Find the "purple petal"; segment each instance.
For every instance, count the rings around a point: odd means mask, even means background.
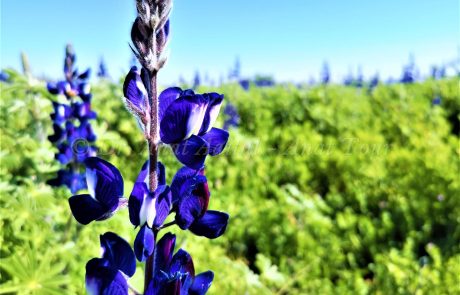
[[[100,236],[101,249],[103,249],[103,253],[102,257],[108,261],[110,266],[121,271],[125,274],[130,277],[134,275],[136,268],[136,263],[134,254],[128,242],[123,239],[114,233],[108,232]]]
[[[216,93],[206,93],[208,94],[204,94],[204,95],[208,101],[208,105],[205,114],[202,125],[199,132],[199,135],[202,135],[208,132],[212,127],[215,122],[220,111],[220,110],[224,96]]]
[[[140,229],[135,239],[134,244],[134,250],[136,258],[141,262],[143,262],[150,256],[151,256],[154,250],[155,246],[155,239],[153,231],[145,225],[140,228]]]
[[[155,203],[155,194],[150,193],[145,196],[139,213],[140,223],[142,225],[146,223],[151,229],[153,226],[153,222],[155,218],[156,214]],[[166,186],[160,186],[158,189],[164,190]]]
[[[56,84],[57,83],[48,82],[47,85],[47,89],[49,93],[50,91],[50,93],[55,95],[59,94],[59,90]]]
[[[188,293],[181,292],[182,286],[181,278],[176,278],[169,280],[165,279],[163,280],[159,280],[155,278],[150,284],[146,291],[143,295],[177,295],[186,294]]]
[[[65,133],[64,129],[57,124],[53,124],[53,128],[54,134],[49,136],[48,137],[49,141],[53,143],[59,142],[65,139],[66,131]]]
[[[191,257],[187,252],[182,249],[179,249],[173,257],[171,263],[170,269],[170,273],[187,273],[193,278],[195,275],[195,271],[193,261]]]
[[[169,37],[170,29],[170,20],[168,19],[165,24],[164,27],[164,29],[166,37],[167,38]]]
[[[227,213],[216,211],[208,210],[203,217],[193,223],[189,228],[190,231],[196,235],[200,236],[204,236],[210,239],[214,239],[222,235],[225,231],[228,223],[229,217]]]
[[[169,270],[173,255],[175,245],[176,237],[175,235],[168,232],[160,239],[156,246],[155,253],[155,270],[154,277],[159,277],[162,272],[166,272]]]
[[[73,104],[73,110],[74,116],[80,120],[81,121],[87,119],[95,119],[96,117],[96,113],[91,110],[91,104],[88,102],[85,102],[81,103],[77,103]]]
[[[202,124],[206,108],[206,101],[202,95],[183,95],[171,103],[164,113],[163,117],[160,122],[160,136],[162,141],[167,144],[178,143],[188,138],[193,134],[197,134]]]
[[[160,94],[158,99],[159,101],[159,120],[161,121],[163,118],[165,112],[172,102],[177,99],[181,95],[182,91],[183,90],[177,87],[172,87],[166,89]]]
[[[102,295],[106,294],[117,295],[124,295],[128,294],[128,286],[125,278],[120,272],[113,268],[106,266],[107,262],[105,259],[93,258],[86,265],[86,272],[85,281],[87,292],[91,295]]]
[[[205,159],[209,152],[209,144],[205,140],[197,136],[193,135],[188,139],[183,141],[179,144],[172,147],[175,155],[178,160],[184,165],[192,169],[197,170],[201,169],[204,165]]]
[[[136,66],[133,66],[125,79],[123,87],[123,91],[125,98],[131,102],[135,106],[140,110],[144,110],[147,108],[148,98],[148,94],[140,75],[140,74]]]
[[[192,285],[189,289],[189,295],[202,295],[206,294],[212,283],[214,277],[214,273],[211,271],[207,271],[197,275],[194,280]]]
[[[87,194],[77,195],[73,196],[69,199],[69,203],[71,211],[76,220],[81,224],[86,225],[95,220],[99,219],[109,212],[108,208]]]
[[[161,162],[157,162],[157,172],[158,184],[159,186],[167,184],[166,183],[165,167]]]
[[[118,207],[119,200],[117,200],[123,196],[123,179],[118,169],[108,162],[96,157],[91,157],[85,160],[87,181],[88,185],[88,189],[91,195],[105,206],[113,211]]]
[[[184,166],[176,172],[171,184],[172,199],[172,203],[175,205],[180,198],[180,196],[186,192],[188,188],[184,186],[185,183],[192,178],[197,175],[198,171],[189,168]]]
[[[141,170],[138,175],[136,182],[145,182],[149,187],[148,173],[149,175],[149,161],[147,160],[142,167]],[[157,173],[158,185],[166,185],[165,169],[164,165],[160,162],[157,162]]]
[[[146,89],[148,95],[149,92],[150,94],[150,86],[151,80],[149,72],[144,68],[142,66],[141,73],[141,78],[144,85]]]
[[[84,80],[88,79],[91,73],[91,69],[87,69],[86,71],[80,74],[77,78],[77,79]]]
[[[131,193],[128,203],[129,211],[129,215],[131,223],[135,226],[139,226],[140,224],[140,216],[139,216],[142,205],[144,199],[149,193],[147,186],[144,182],[136,182]]]
[[[209,201],[210,195],[208,188],[206,177],[200,175],[191,180],[187,181],[184,185],[189,187],[189,191],[184,193],[180,198],[177,208],[176,217],[176,221],[180,228],[185,230],[189,228],[195,221],[203,216],[207,209]]]
[[[61,82],[53,83],[47,83],[47,88],[50,93],[56,95],[63,94],[71,90],[71,85],[66,81],[59,81]]]
[[[203,135],[202,134],[202,139],[204,139],[209,145],[209,154],[212,156],[218,155],[222,152],[226,145],[229,137],[229,133],[227,131],[220,129],[216,128],[212,128],[209,132]]]
[[[59,151],[60,152],[56,154],[55,157],[61,164],[66,165],[73,159],[73,152],[71,148],[66,144],[59,144],[57,147]]]
[[[71,117],[72,112],[71,108],[67,105],[58,103],[57,102],[53,102],[54,113],[50,115],[51,119],[57,124],[61,124]]]
[[[157,227],[161,226],[170,213],[172,197],[171,194],[169,187],[163,186],[166,188],[159,193],[156,193],[155,203],[155,207],[156,215],[153,223],[153,227]]]

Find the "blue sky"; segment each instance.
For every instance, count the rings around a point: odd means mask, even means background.
[[[174,83],[180,75],[190,80],[196,70],[216,80],[221,76],[226,76],[236,57],[241,58],[242,74],[249,77],[255,74],[270,74],[280,81],[306,81],[311,76],[317,77],[323,62],[327,61],[336,80],[340,79],[351,70],[355,72],[360,65],[367,76],[379,71],[382,77],[394,76],[399,77],[402,65],[407,62],[411,52],[422,72],[428,73],[431,64],[440,64],[459,57],[459,0],[387,0],[383,1],[303,0],[273,1],[269,0],[176,0],[171,19],[172,31],[169,62],[159,79],[164,84]],[[77,55],[79,68],[91,67],[95,70],[101,55],[105,60],[112,76],[119,77],[128,71],[131,55],[129,47],[130,26],[135,16],[134,0],[46,0],[34,1],[0,0],[1,18],[1,52],[0,67],[20,68],[19,53],[24,50],[28,55],[34,74],[57,78],[61,75],[64,47],[67,42],[73,42]]]

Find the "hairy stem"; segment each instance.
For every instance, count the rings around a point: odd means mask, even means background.
[[[153,72],[150,76],[150,91],[149,95],[150,105],[150,134],[148,142],[149,148],[149,188],[151,192],[155,191],[158,185],[157,180],[157,168],[159,135],[158,112],[157,82],[157,72]],[[145,293],[153,277],[154,265],[154,253],[146,261],[145,269],[144,292]],[[156,240],[156,233],[153,234]]]

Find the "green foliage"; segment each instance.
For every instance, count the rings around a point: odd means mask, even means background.
[[[301,89],[285,86],[244,91],[237,85],[226,85],[214,91],[222,92],[238,108],[241,118],[241,127],[231,130],[230,142],[224,154],[207,160],[213,209],[227,211],[231,216],[229,227],[222,238],[210,241],[179,230],[178,244],[193,255],[197,271],[212,269],[216,275],[210,294],[460,294],[460,222],[459,139],[454,127],[459,121],[460,100],[458,91],[459,79],[455,78],[410,85],[379,86],[371,93],[351,87],[323,86]],[[48,95],[43,82],[33,81],[11,71],[12,84],[1,83],[0,221],[1,227],[0,294],[84,294],[84,268],[86,261],[99,255],[98,235],[112,230],[132,242],[136,233],[128,221],[127,209],[119,212],[109,221],[80,226],[71,217],[67,202],[70,193],[64,189],[54,189],[45,184],[59,168],[53,157],[54,149],[45,137],[51,133],[50,113],[53,96]],[[93,108],[99,115],[95,127],[101,156],[119,167],[125,180],[125,196],[129,195],[133,181],[147,156],[146,146],[135,121],[123,107],[121,85],[102,81],[93,87]],[[168,166],[167,175],[169,181],[179,166],[167,148],[162,148],[160,159]],[[130,284],[141,290],[144,269],[140,266]],[[433,106],[431,101],[438,92],[443,100],[440,106]]]

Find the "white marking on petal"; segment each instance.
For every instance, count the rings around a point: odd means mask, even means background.
[[[96,170],[87,168],[86,171],[86,178],[89,194],[96,200],[95,194],[95,190],[97,183],[97,175]]]
[[[147,194],[145,194],[143,202],[140,211],[139,218],[140,216],[140,223],[142,226],[145,222],[150,228],[153,226],[153,222],[156,216],[155,199],[156,198],[152,198]]]
[[[137,78],[136,81],[136,86],[142,93],[144,99],[148,96],[147,91],[145,87],[145,86],[140,78]]]
[[[89,94],[90,92],[90,87],[91,87],[89,83],[86,83],[83,87],[82,91],[84,95],[85,94]]]
[[[216,106],[210,106],[211,108],[209,114],[210,119],[208,128],[206,131],[206,133],[210,131],[216,121],[221,108],[221,105],[223,104],[220,104]]]
[[[97,279],[95,278],[87,278],[85,281],[86,285],[86,289],[89,295],[99,295],[99,291]]]
[[[206,105],[198,105],[198,106],[194,108],[191,112],[187,125],[187,129],[189,132],[184,139],[188,138],[192,135],[197,135],[203,123],[204,117],[206,113]]]
[[[59,115],[59,116],[64,117],[65,115],[65,110],[64,105],[63,107],[62,105],[58,107],[57,112]]]

